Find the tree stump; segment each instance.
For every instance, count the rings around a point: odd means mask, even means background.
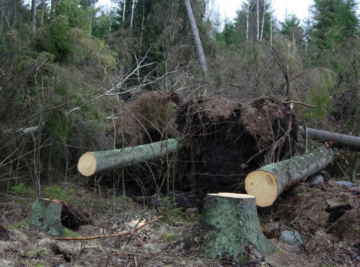
[[[238,261],[245,252],[245,247],[251,244],[256,246],[261,253],[268,253],[277,249],[264,235],[261,230],[256,208],[255,197],[245,194],[223,193],[217,194],[207,194],[202,213],[199,219],[199,226],[207,230],[205,237],[207,247],[205,252],[212,258],[219,256],[227,255],[232,256],[235,261]]]
[[[63,236],[64,232],[64,228],[60,220],[62,209],[62,204],[57,202],[52,201],[47,199],[37,198],[31,207],[30,222],[29,224],[36,227],[46,233],[53,236]]]

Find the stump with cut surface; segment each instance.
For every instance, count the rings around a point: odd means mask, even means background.
[[[255,203],[255,197],[243,194],[225,193],[219,193],[217,194],[207,194],[202,213],[199,219],[199,226],[207,230],[205,242],[207,247],[206,252],[210,257],[215,258],[218,256],[229,255],[236,261],[245,253],[245,247],[251,244],[255,245],[261,253],[268,253],[277,249],[264,235],[261,230]]]
[[[288,160],[278,162],[270,164],[248,174],[245,180],[245,189],[248,194],[256,197],[256,205],[260,207],[266,207],[270,206],[275,202],[279,195],[293,185],[302,181],[307,177],[312,175],[322,170],[331,162],[335,159],[337,150],[333,149],[329,149],[324,147],[320,147],[312,152],[304,155],[294,157]]]

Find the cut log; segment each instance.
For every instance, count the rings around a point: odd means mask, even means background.
[[[206,242],[206,253],[212,258],[219,256],[230,255],[237,262],[245,252],[245,247],[252,244],[256,246],[261,253],[268,253],[277,249],[264,235],[261,230],[254,197],[246,194],[222,193],[217,194],[207,194],[202,213],[199,219],[199,226],[207,230],[205,234]]]
[[[106,151],[88,152],[81,156],[78,163],[78,168],[79,172],[85,176],[91,176],[91,175],[105,171],[127,167],[137,163],[145,162],[146,161],[155,159],[159,157],[171,154],[181,149],[182,147],[179,143],[178,139],[169,139],[167,140],[153,143],[145,145],[141,145],[133,147],[127,147],[122,149],[118,149]]]
[[[332,141],[334,147],[345,148],[346,148],[352,151],[360,152],[360,137],[348,135],[332,132],[314,129],[311,128],[307,128],[307,132],[309,137],[314,140],[317,141],[321,141],[325,142]],[[304,128],[300,126],[299,127],[299,133],[304,137],[306,137],[306,132]]]
[[[308,154],[295,157],[288,160],[278,162],[267,165],[247,175],[245,182],[245,189],[248,194],[256,197],[256,204],[260,207],[267,207],[272,205],[282,192],[286,190],[291,186],[301,181],[305,178],[314,174],[325,168],[328,164],[334,160],[336,156],[336,150],[323,147],[321,147]]]

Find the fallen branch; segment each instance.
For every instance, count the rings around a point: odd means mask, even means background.
[[[295,104],[299,104],[307,107],[313,108],[316,108],[316,106],[311,105],[304,103],[296,101],[289,101],[285,102],[282,103],[286,104],[293,104],[291,103]]]
[[[138,227],[132,231],[127,231],[116,234],[100,235],[96,236],[82,237],[64,237],[54,238],[54,240],[68,241],[77,240],[90,240],[104,238],[112,237],[116,237],[128,235],[134,235],[135,232],[148,225],[162,218],[162,216],[159,216],[159,217],[142,225]]]

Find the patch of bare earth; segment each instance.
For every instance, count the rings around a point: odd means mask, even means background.
[[[93,197],[93,192],[78,187],[77,191],[82,191],[82,196],[73,203],[79,210],[90,212],[92,221],[91,225],[83,225],[77,233],[83,237],[112,234],[133,230],[147,221],[163,216],[160,220],[148,225],[132,235],[80,241],[59,241],[31,227],[26,224],[29,208],[9,201],[0,205],[4,215],[0,225],[0,266],[65,266],[241,266],[226,257],[210,260],[204,252],[206,241],[201,239],[196,218],[190,218],[181,213],[172,212],[168,210],[156,210],[150,209],[127,198],[127,206],[122,201],[122,197],[104,199],[98,196]],[[264,255],[267,261],[273,266],[357,266],[360,261],[358,247],[360,237],[359,232],[359,190],[340,186],[329,180],[320,187],[311,187],[305,184],[294,187],[279,201],[265,217],[268,223],[264,223],[264,227],[276,231],[293,229],[300,233],[304,242],[303,246],[296,248],[275,239],[270,239],[280,249],[276,252]],[[258,262],[254,265],[247,264],[243,266],[260,266]],[[29,206],[33,199],[25,199]]]

